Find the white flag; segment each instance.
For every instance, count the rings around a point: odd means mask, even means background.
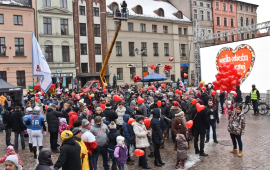
[[[34,34],[32,32],[32,62],[33,76],[36,77],[41,77],[40,85],[42,90],[45,92],[47,92],[50,87],[52,83],[51,72],[47,62],[41,50],[36,38]]]

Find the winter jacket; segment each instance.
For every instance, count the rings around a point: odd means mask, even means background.
[[[11,155],[16,155],[18,157],[18,161],[19,165],[23,166],[22,161],[21,163],[21,159],[19,155],[15,153],[15,151],[11,152],[8,152],[3,156],[0,158],[0,163],[4,163],[7,157]]]
[[[206,133],[206,129],[209,129],[210,128],[207,117],[206,110],[205,108],[204,110],[203,110],[199,112],[196,111],[198,110],[194,110],[193,115],[193,128],[192,128],[194,133],[204,134]]]
[[[68,113],[69,117],[69,126],[70,128],[73,127],[73,123],[78,120],[78,113],[74,112],[75,111],[71,111]]]
[[[106,101],[103,105],[103,103],[100,103],[100,106],[103,111],[105,110],[107,102],[106,104]]]
[[[146,117],[148,116],[147,109],[144,103],[142,103],[138,105],[138,109],[143,116]]]
[[[12,128],[11,113],[7,110],[6,110],[3,115],[3,122],[6,126],[5,125],[6,129],[11,129]]]
[[[46,118],[48,125],[48,130],[51,134],[52,133],[58,132],[60,122],[59,124],[59,117],[63,117],[63,114],[60,112],[58,112],[52,109],[53,108],[48,108],[47,111]]]
[[[162,132],[164,132],[168,127],[168,125],[163,115],[161,115],[160,118],[160,127]]]
[[[188,148],[188,144],[185,138],[181,135],[177,135],[176,137],[177,147],[177,158],[178,160],[182,160],[187,159],[187,151],[186,149]]]
[[[108,149],[114,150],[116,145],[117,145],[116,139],[118,135],[119,137],[119,135],[116,129],[109,129],[110,131],[107,136],[108,136],[109,141],[108,145]]]
[[[160,111],[161,113],[160,109],[157,108],[152,111],[153,117],[151,120],[152,136],[152,141],[155,145],[159,145],[161,144],[161,140],[163,140],[162,133],[162,131],[160,127],[161,126],[160,123]]]
[[[81,138],[83,142],[84,142],[86,146],[88,151],[89,151],[90,155],[91,155],[93,151],[97,148],[97,142],[95,137],[90,131],[90,130],[83,128],[81,130],[83,134],[82,134]]]
[[[186,114],[186,113],[188,109],[188,105],[186,101],[184,100],[182,100],[181,103],[181,107],[182,111]]]
[[[135,134],[136,148],[146,148],[150,146],[147,135],[149,132],[151,136],[151,132],[147,130],[145,125],[144,124],[144,123],[141,124],[135,121],[135,122],[132,123],[133,129]]]
[[[210,123],[215,123],[215,122],[219,123],[219,119],[218,112],[217,108],[213,106],[210,107],[209,105],[206,109],[206,112],[209,124]],[[211,110],[212,108],[213,112]]]
[[[203,102],[204,106],[207,106],[208,105],[208,101],[209,97],[206,92],[203,92],[200,97],[200,98]]]
[[[102,111],[100,114],[95,113],[94,112],[92,116],[94,120],[96,116],[100,116],[101,118],[105,117],[104,113]]]
[[[86,146],[82,140],[80,140],[82,139],[75,136],[74,137],[75,141],[79,144],[81,149],[80,148],[81,153],[80,151],[80,157],[82,166],[82,170],[88,170],[90,169],[89,165],[88,156],[88,151]]]
[[[173,124],[172,125],[172,130],[176,136],[176,134],[183,134],[185,137],[186,135],[187,130],[185,125],[183,124],[186,122],[182,122],[182,120],[178,117],[177,116],[174,120]]]
[[[125,140],[127,144],[128,147],[129,145],[132,141],[131,140],[132,136],[133,136],[135,135],[133,129],[132,125],[128,124],[128,122],[130,115],[126,114],[123,116],[123,121],[124,121],[122,125],[123,132],[125,139]]]
[[[128,158],[128,150],[126,146],[123,147],[122,145],[118,144],[117,144],[115,148],[114,153],[115,160],[117,165],[122,165],[126,164],[126,162]]]
[[[62,111],[61,111],[63,114],[63,118],[66,118],[66,120],[69,124],[69,118],[68,114],[71,110],[71,107],[70,107],[66,109],[62,109]]]
[[[24,130],[25,125],[23,123],[22,119],[23,117],[21,111],[17,110],[13,112],[12,112],[11,116],[12,132],[19,133]]]
[[[58,131],[60,134],[60,136],[62,132],[66,130],[70,130],[69,125],[66,123],[61,123],[58,129]]]
[[[115,112],[117,113],[118,117],[116,120],[116,124],[118,125],[122,125],[124,121],[123,120],[123,115],[125,114],[126,110],[126,109],[124,106],[121,110],[118,106]]]
[[[223,91],[221,94],[220,92],[219,99],[220,97],[220,102],[224,102],[225,100],[225,93]]]
[[[36,168],[35,170],[52,170],[54,169],[50,167],[54,164],[53,163],[51,157],[51,150],[47,148],[43,148],[39,153],[38,159],[39,163]]]
[[[115,111],[112,110],[108,108],[106,108],[103,112],[106,118],[106,120],[110,122],[112,121],[116,122],[115,121],[118,117],[118,116]]]
[[[243,112],[241,113],[237,116],[237,113],[234,113],[230,118],[228,125],[228,129],[229,133],[237,135],[242,135],[240,134],[245,132],[245,124],[246,124],[245,120],[245,116]]]
[[[90,103],[89,95],[84,95],[83,94],[82,99],[84,99],[84,103],[86,103],[86,105],[89,105]]]
[[[108,128],[106,124],[105,126],[105,124],[101,122],[101,123],[102,124],[98,125],[94,123],[91,127],[90,132],[95,136],[97,143],[98,147],[101,147],[105,145],[108,140],[107,134],[109,133],[109,129]]]
[[[61,147],[60,148],[60,154],[54,166],[55,168],[56,166],[59,170],[62,166],[62,170],[82,170],[81,161],[81,148],[79,144],[77,143],[73,137],[70,138],[65,140],[64,140]]]
[[[242,94],[239,86],[237,86],[236,89],[237,97],[236,95],[235,102],[240,103],[242,102]]]
[[[154,103],[150,105],[150,109],[151,111],[156,108],[158,108],[157,104]]]
[[[129,117],[135,118],[136,112],[137,111],[132,108],[133,107],[127,106],[125,114],[127,114],[131,116]]]
[[[5,107],[5,101],[7,100],[5,96],[1,95],[0,97],[0,101],[3,107],[4,105]]]
[[[92,118],[93,120],[92,115],[88,114],[86,116],[83,112],[79,117],[78,119],[80,120],[87,119],[90,123],[91,121]]]
[[[193,119],[192,115],[193,117],[193,112],[197,110],[196,108],[196,104],[193,105],[192,104],[186,113],[187,122],[188,121]]]
[[[50,104],[54,104],[57,105],[57,101],[53,100],[48,100],[46,103],[47,106],[50,106]]]
[[[167,117],[169,117],[170,109],[170,108],[165,102],[165,105],[161,105],[160,110],[161,108],[161,114]]]

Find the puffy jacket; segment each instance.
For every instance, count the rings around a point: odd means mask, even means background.
[[[169,105],[168,107],[165,101],[165,105],[161,105],[160,110],[161,108],[161,114],[167,117],[169,117],[170,110]]]
[[[176,136],[176,134],[182,134],[185,136],[186,136],[186,134],[187,130],[185,125],[182,125],[186,122],[183,120],[185,122],[181,122],[183,121],[177,117],[176,117],[173,122],[172,126],[172,130]]]
[[[160,111],[161,113],[160,109],[157,108],[152,111],[153,117],[151,120],[152,134],[152,142],[157,145],[160,145],[162,138],[163,140],[162,133],[160,126]]]
[[[188,109],[188,105],[186,101],[184,100],[182,100],[181,103],[181,107],[183,112],[186,113]]]
[[[162,132],[164,132],[168,127],[168,125],[163,115],[161,115],[160,118],[160,127]]]
[[[175,114],[179,113],[181,110],[180,108],[176,106],[173,106],[170,108],[169,117],[172,121],[170,122],[173,122],[175,117]]]
[[[194,110],[193,115],[193,120],[194,118],[193,123],[194,121],[193,127],[192,129],[194,133],[204,134],[206,133],[206,129],[209,129],[210,128],[207,117],[206,110],[206,109],[203,110],[197,113],[197,110]]]
[[[116,112],[110,109],[106,108],[103,112],[106,118],[106,120],[110,122],[112,121],[116,122],[115,121],[118,117],[119,116],[115,113]]]
[[[39,153],[38,159],[39,163],[36,168],[35,170],[52,170],[54,169],[50,167],[54,164],[53,163],[51,157],[51,150],[47,148],[43,148]]]
[[[82,141],[84,142],[86,146],[88,151],[93,152],[97,147],[97,142],[94,135],[90,132],[90,130],[83,128],[81,130],[83,134],[81,137]]]
[[[145,117],[147,117],[148,116],[147,109],[144,103],[140,103],[142,104],[139,104],[138,108],[141,114]]]
[[[23,123],[22,119],[23,117],[21,111],[18,110],[14,112],[11,114],[11,121],[12,127],[12,131],[15,132],[19,133],[24,130],[24,126],[25,126]]]
[[[75,136],[74,137],[75,141],[79,144],[81,149],[79,150],[81,150],[80,157],[82,166],[82,170],[88,170],[90,169],[89,165],[88,156],[88,151],[86,146],[83,141],[79,138]]]
[[[135,135],[133,129],[132,125],[128,124],[128,122],[130,115],[128,114],[124,114],[123,117],[123,122],[124,120],[122,127],[125,139],[126,143],[127,141],[127,146],[130,146],[128,145],[132,142],[131,140],[132,136],[133,136]]]
[[[132,123],[133,129],[135,134],[136,140],[135,138],[136,142],[136,148],[146,148],[150,146],[147,135],[149,132],[151,136],[151,132],[147,130],[145,125],[144,124],[144,123],[141,124],[135,121],[135,122]]]
[[[123,115],[125,114],[126,110],[126,109],[124,106],[121,110],[119,107],[116,109],[116,112],[118,116],[118,118],[116,120],[116,124],[118,125],[122,125],[123,123]]]
[[[117,145],[117,141],[116,140],[117,136],[119,136],[119,134],[118,134],[116,129],[109,129],[110,131],[107,136],[108,136],[109,141],[108,146],[109,149],[114,150],[116,145]]]
[[[245,120],[245,116],[243,112],[241,113],[237,116],[237,114],[236,113],[231,116],[228,124],[228,129],[229,133],[237,135],[242,135],[240,134],[245,132],[245,124],[246,124]]]
[[[71,111],[68,113],[69,117],[69,126],[70,128],[73,127],[73,123],[78,120],[78,113],[74,112],[75,111]]]
[[[186,149],[188,148],[188,144],[186,140],[183,136],[179,135],[176,136],[176,140],[177,144],[176,142],[177,148],[177,158],[178,160],[182,160],[187,159],[187,151]]]
[[[91,127],[90,132],[95,136],[97,143],[98,146],[101,147],[105,145],[108,140],[107,134],[109,133],[109,129],[108,129],[107,125],[105,125],[102,121],[100,125],[98,125],[94,123]]]
[[[59,124],[59,119],[57,118],[62,117],[63,117],[63,114],[60,112],[56,111],[51,108],[48,108],[47,111],[46,118],[48,125],[48,130],[51,134],[52,133],[58,132],[59,126],[60,122]]]
[[[80,156],[81,158],[81,148],[79,144],[77,143],[73,137],[70,138],[65,140],[64,140],[61,147],[60,148],[60,154],[54,166],[55,168],[56,166],[59,170],[62,166],[62,170],[82,170],[81,161]]]

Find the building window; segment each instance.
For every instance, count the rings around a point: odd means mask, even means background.
[[[62,19],[60,20],[61,26],[61,35],[68,35],[69,34],[68,29],[68,19]]]
[[[231,19],[231,27],[234,27],[234,19]]]
[[[135,67],[131,67],[130,70],[130,79],[133,79],[136,75],[136,68]]]
[[[163,33],[168,33],[168,26],[163,26]]]
[[[102,63],[96,63],[96,71],[97,73],[101,71],[102,67]]]
[[[201,36],[205,36],[205,30],[203,29],[201,29]]]
[[[219,2],[216,2],[216,9],[219,10]]]
[[[22,16],[20,15],[14,15],[13,17],[14,21],[14,25],[22,25]]]
[[[3,46],[5,46],[5,38],[4,37],[0,37],[0,56],[6,56],[6,54],[3,49]]]
[[[209,15],[211,15],[209,11],[207,11],[207,21],[210,21],[211,20],[211,16]]]
[[[81,69],[82,73],[88,73],[88,63],[81,63]]]
[[[183,17],[182,12],[178,11],[177,14],[177,18],[182,19],[183,19]]]
[[[67,0],[60,0],[60,8],[67,8]]]
[[[218,35],[219,38],[220,36],[220,31],[217,31]],[[219,39],[218,37],[218,41],[221,41],[220,37]]]
[[[207,4],[207,8],[210,8],[210,4]]]
[[[47,6],[47,7],[51,6],[51,0],[43,0],[43,6]]]
[[[148,73],[148,67],[143,67],[142,69],[143,73],[146,72]]]
[[[194,9],[194,19],[197,19],[197,11],[198,10]]]
[[[202,1],[201,3],[200,1],[200,6],[203,7],[204,6]]]
[[[254,19],[252,17],[251,21],[251,25],[255,24],[254,23]]]
[[[100,24],[94,24],[94,36],[96,37],[100,37]]]
[[[250,8],[250,9],[253,14],[253,7]]]
[[[15,38],[15,56],[24,56],[24,39],[22,38]]]
[[[210,30],[208,30],[208,35],[211,35],[212,33],[212,31]]]
[[[164,17],[164,11],[161,7],[158,11],[160,17]]]
[[[45,57],[48,63],[49,62],[53,62],[53,46],[51,45],[45,45]]]
[[[193,5],[196,6],[197,6],[197,2],[195,1],[193,1]]]
[[[230,4],[230,12],[233,12],[233,4]]]
[[[234,35],[231,36],[233,43],[235,40],[234,39]]]
[[[247,34],[247,39],[249,39],[249,34]]]
[[[79,6],[80,15],[85,15],[85,6]]]
[[[154,56],[159,56],[158,51],[158,43],[153,43],[153,50]]]
[[[94,7],[93,10],[94,16],[99,17],[99,8],[98,7]]]
[[[158,74],[159,74],[159,67],[155,67],[157,68],[153,71]]]
[[[204,11],[200,10],[202,11],[200,11],[201,17],[202,22],[204,19]]]
[[[143,14],[142,7],[141,6],[137,6],[137,14]]]
[[[44,32],[44,34],[48,34],[51,35],[52,33],[52,29],[51,18],[43,18]]]
[[[152,33],[157,33],[157,25],[152,25]]]
[[[0,78],[1,78],[5,81],[7,81],[7,76],[6,71],[0,71]]]
[[[243,6],[241,4],[240,6],[240,10],[243,10]]]
[[[134,49],[134,42],[129,42],[129,56],[135,56]]]
[[[248,11],[248,6],[245,6],[246,11]]]
[[[117,80],[123,80],[123,68],[117,68]]]
[[[220,25],[220,17],[217,17],[217,25],[221,26]]]
[[[0,14],[0,24],[4,24],[4,15],[2,14]]]
[[[229,41],[228,40],[227,33],[225,33],[225,42]]]
[[[249,20],[250,19],[246,18],[246,26],[250,25],[249,24]]]
[[[224,18],[224,26],[228,26],[227,23],[227,18]]]
[[[116,31],[119,25],[119,22],[117,21],[114,22],[115,29]]]
[[[241,40],[244,40],[244,33],[242,33],[241,36]]]
[[[178,28],[178,31],[179,35],[182,35],[182,28]]]
[[[164,43],[164,54],[165,56],[169,56],[169,43]]]
[[[128,26],[128,31],[133,31],[133,23],[130,23],[129,21]]]
[[[87,44],[80,44],[81,50],[81,55],[87,55]]]
[[[63,62],[70,62],[70,59],[69,54],[70,56],[69,51],[69,46],[62,46],[62,58]]]
[[[185,44],[181,44],[181,56],[186,56],[186,45]]]
[[[140,28],[141,32],[146,32],[146,25],[144,24],[140,24]]]
[[[97,55],[101,55],[101,44],[95,44],[95,54]]]
[[[80,36],[86,36],[86,23],[81,23],[79,24],[80,26]]]
[[[252,38],[255,38],[255,34],[252,34]]]
[[[187,28],[184,28],[184,35],[185,35],[189,34],[187,32]]]
[[[25,71],[16,71],[17,81],[17,86],[23,86],[21,87],[25,88]]]
[[[226,3],[223,3],[223,11],[224,11],[228,10],[225,8],[227,7]]]
[[[147,46],[146,42],[141,42],[141,48],[146,50],[145,51],[143,54],[145,57],[147,54]]]
[[[169,70],[166,74],[166,77],[170,77],[170,72]]]
[[[122,53],[121,42],[116,42],[116,56],[122,56]]]
[[[243,28],[244,23],[243,25],[243,17],[241,17],[240,20],[240,24]]]

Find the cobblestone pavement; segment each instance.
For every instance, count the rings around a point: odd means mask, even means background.
[[[232,154],[228,152],[232,149],[232,143],[229,134],[227,130],[227,120],[226,115],[220,115],[220,122],[217,126],[217,135],[219,143],[218,144],[214,143],[212,139],[205,146],[205,152],[210,155],[207,157],[200,157],[194,153],[193,141],[190,142],[191,148],[188,152],[189,159],[186,162],[186,168],[184,169],[189,169],[193,170],[197,169],[202,170],[214,169],[219,170],[231,170],[235,169],[252,170],[262,170],[269,169],[270,165],[270,161],[267,159],[270,155],[270,142],[269,127],[270,118],[268,115],[255,117],[251,115],[251,112],[246,115],[246,131],[243,137],[242,135],[243,147],[243,157],[241,158],[237,157],[237,154]],[[170,170],[174,169],[176,158],[176,153],[173,149],[174,145],[171,140],[166,140],[165,149],[161,149],[161,156],[166,164],[160,168],[154,166],[154,158],[148,158],[148,163],[153,169],[158,170]],[[35,160],[30,156],[29,152],[28,147],[23,151],[20,146],[18,153],[20,156],[24,165],[24,169],[29,170],[34,170],[37,164],[37,160]],[[0,147],[0,156],[4,155],[6,151],[5,140],[5,132],[0,135],[0,141],[2,141],[2,145]],[[127,170],[134,170],[143,169],[138,167],[138,158],[134,157],[132,158],[136,161],[134,166],[129,165],[124,168]],[[49,147],[49,134],[46,134],[43,141],[44,147]],[[102,159],[100,156],[99,163],[99,167],[98,169],[102,170]],[[53,162],[55,163],[58,157],[58,154],[53,154]],[[0,164],[0,169],[4,169],[4,164]],[[26,140],[26,146],[28,146],[27,138]],[[149,154],[149,150],[147,150],[147,155]],[[12,142],[14,138],[12,134]],[[57,142],[60,143],[60,138]],[[209,136],[212,137],[212,134]]]

